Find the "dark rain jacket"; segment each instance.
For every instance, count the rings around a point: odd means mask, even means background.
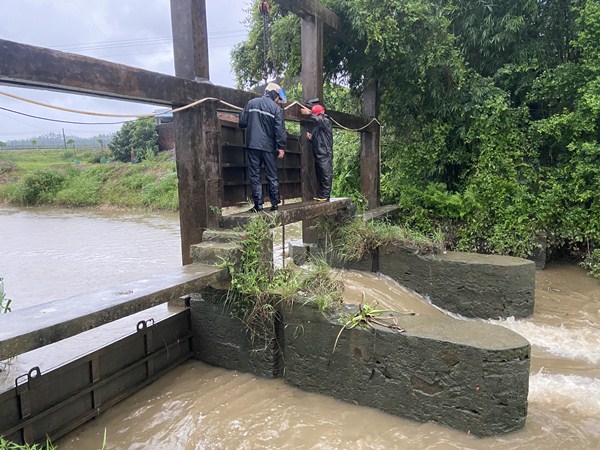
[[[324,115],[314,116],[316,115],[310,115],[314,122],[311,130],[312,136],[311,142],[315,158],[333,158],[333,134],[331,121]]]
[[[316,177],[319,185],[317,197],[329,199],[332,187],[333,167],[333,141],[332,122],[324,115],[317,116],[310,114],[314,122],[311,131],[313,138],[309,141],[312,147],[314,156]]]
[[[285,149],[287,137],[282,111],[267,93],[262,97],[250,100],[239,116],[239,126],[246,129],[246,147],[252,149],[265,151],[275,153],[280,149]]]

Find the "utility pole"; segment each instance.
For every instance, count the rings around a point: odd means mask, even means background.
[[[64,145],[64,149],[67,150],[67,146],[65,134],[64,128],[62,128],[62,133]]]

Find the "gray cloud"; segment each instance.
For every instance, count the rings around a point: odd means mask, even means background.
[[[4,2],[0,11],[0,38],[18,42],[81,54],[171,75],[174,74],[170,9],[170,0],[53,0],[20,0],[16,2]],[[234,45],[245,38],[246,30],[243,24],[252,0],[206,0],[209,35],[210,68],[211,80],[215,84],[234,87],[235,81],[230,66],[230,52]],[[0,84],[0,90],[41,102],[69,108],[107,113],[149,113],[157,107],[40,90],[13,88]],[[67,133],[85,136],[114,131],[120,126],[80,126],[36,120],[0,110],[0,140],[20,139],[49,132],[60,132],[63,127]],[[114,122],[120,119],[103,118],[67,113],[29,104],[0,95],[0,106],[29,114],[63,120],[86,122]]]

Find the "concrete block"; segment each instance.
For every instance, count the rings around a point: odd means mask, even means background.
[[[421,255],[393,245],[387,245],[379,248],[379,272],[392,278],[401,284],[430,299],[432,303],[448,311],[467,317],[487,318],[527,317],[533,314],[535,295],[535,263],[524,259],[505,256],[455,252]]]
[[[269,342],[252,342],[245,324],[238,318],[233,316],[231,310],[226,303],[226,291],[219,291],[208,289],[200,293],[193,294],[190,301],[191,309],[194,358],[218,367],[252,373],[258,376],[267,377],[275,377],[279,375],[281,367],[281,352],[276,340]]]
[[[490,436],[509,433],[523,428],[526,419],[530,361],[530,345],[524,338],[505,328],[485,323],[462,321],[447,317],[397,316],[397,325],[406,331],[400,331],[374,325],[375,328],[344,330],[340,335],[339,313],[326,315],[312,308],[295,305],[292,309],[283,311],[285,325],[284,353],[285,367],[284,378],[287,383],[305,390],[324,394],[349,402],[372,407],[399,416],[424,422],[431,421],[479,436]],[[346,305],[346,312],[356,311],[358,307]],[[332,350],[339,334],[336,350]]]
[[[190,248],[191,257],[193,262],[196,263],[211,265],[219,265],[224,261],[233,262],[238,261],[240,256],[240,251],[238,247],[235,243],[219,242],[208,241],[192,245]]]

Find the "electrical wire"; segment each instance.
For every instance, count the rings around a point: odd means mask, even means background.
[[[160,115],[180,112],[188,109],[208,101],[215,101],[240,112],[243,108],[213,97],[207,97],[193,102],[187,105],[166,111],[147,114],[118,114],[100,113],[89,111],[85,111],[62,107],[48,104],[29,99],[2,91],[0,91],[0,94],[22,101],[57,110],[80,114],[105,117],[141,118],[148,118]],[[368,124],[360,128],[352,129],[344,126],[331,117],[329,118],[339,127],[347,131],[361,131],[371,126],[374,122],[380,125],[380,122],[375,118],[371,120]],[[302,108],[307,109],[303,104],[295,101],[283,109],[287,110],[298,104]]]
[[[121,124],[127,121],[109,122],[83,122],[71,121],[55,119],[33,115],[17,111],[4,107],[0,107],[1,110],[7,111],[16,114],[32,118],[54,122],[66,123],[70,124],[83,125],[108,125]]]

